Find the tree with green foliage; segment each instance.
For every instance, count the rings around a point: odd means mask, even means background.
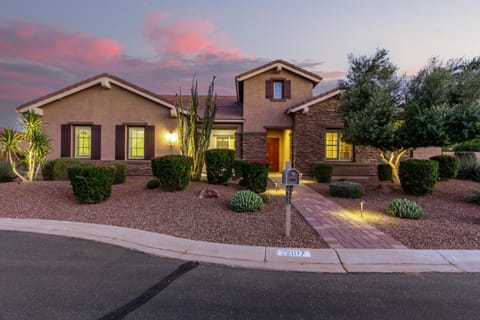
[[[42,117],[32,111],[23,114],[20,121],[24,128],[24,132],[17,132],[12,129],[5,129],[0,135],[0,152],[6,156],[16,176],[20,178],[22,182],[30,182],[35,180],[42,166],[45,162],[50,149],[48,137],[42,130]],[[19,169],[21,166],[25,168],[25,175]]]
[[[434,60],[409,81],[403,75],[399,75],[396,65],[392,64],[385,49],[378,49],[374,55],[357,57],[349,55],[349,69],[346,80],[339,81],[339,88],[345,90],[338,113],[344,121],[344,127],[342,131],[342,138],[349,143],[374,147],[379,150],[380,158],[392,168],[393,183],[399,184],[398,167],[402,156],[408,151],[419,147],[442,146],[474,138],[480,134],[480,64],[478,58],[468,61],[461,60],[451,61],[445,65]]]
[[[180,150],[182,155],[189,156],[193,158],[193,165],[191,175],[191,181],[200,181],[202,171],[205,161],[205,153],[209,147],[211,132],[217,111],[216,96],[214,92],[214,86],[215,78],[214,76],[208,88],[208,93],[205,99],[205,106],[202,120],[199,118],[198,113],[199,100],[198,95],[198,82],[193,78],[189,101],[189,108],[184,110],[182,93],[180,92],[178,101],[176,105],[178,124],[178,133],[180,144]]]

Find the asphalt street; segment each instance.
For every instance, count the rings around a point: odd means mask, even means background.
[[[110,245],[70,238],[15,232],[0,232],[0,320],[41,319],[207,319],[480,319],[480,273],[442,274],[437,273],[405,274],[319,274],[263,271],[240,269],[160,258]]]

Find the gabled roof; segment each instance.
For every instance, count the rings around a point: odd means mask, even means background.
[[[345,91],[337,88],[334,88],[321,94],[301,102],[287,109],[286,112],[288,114],[297,112],[301,111],[304,112],[308,112],[308,108],[313,105],[318,103],[329,99],[339,95],[343,93]]]
[[[109,89],[111,88],[111,84],[113,84],[145,98],[164,106],[170,109],[172,116],[176,114],[175,105],[169,102],[164,100],[161,96],[143,88],[127,81],[107,73],[103,73],[69,86],[49,94],[26,103],[16,108],[18,112],[22,113],[29,110],[33,110],[41,115],[43,113],[40,108],[50,103],[89,88],[100,84],[104,88]]]
[[[316,74],[301,68],[283,60],[279,59],[263,65],[251,70],[236,76],[235,81],[239,82],[243,81],[262,73],[272,69],[276,69],[280,70],[283,68],[292,72],[309,80],[315,84],[318,84],[323,78]]]

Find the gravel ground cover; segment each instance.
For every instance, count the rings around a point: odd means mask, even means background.
[[[367,210],[363,215],[363,219],[368,223],[396,239],[411,248],[438,249],[480,249],[480,205],[466,201],[465,193],[472,189],[480,189],[480,183],[471,181],[454,179],[437,182],[433,194],[429,196],[419,197],[407,195],[399,188],[395,188],[393,184],[381,182],[374,178],[353,180],[365,185],[365,195],[363,199]],[[402,219],[384,214],[389,202],[395,198],[404,198],[414,201],[424,209],[425,215],[421,220]],[[328,184],[316,183],[309,183],[308,186],[345,208],[359,212],[360,199],[347,199],[330,197]]]
[[[127,177],[127,183],[113,186],[112,197],[104,203],[91,205],[79,204],[75,199],[69,182],[39,181],[30,184],[8,183],[0,184],[0,217],[19,218],[34,218],[85,222],[120,226],[147,230],[189,239],[233,244],[265,246],[322,248],[329,247],[297,212],[292,207],[292,231],[289,240],[284,235],[284,195],[279,191],[269,189],[270,201],[260,213],[236,213],[228,208],[229,201],[235,192],[241,189],[234,181],[227,186],[215,186],[202,182],[191,182],[186,190],[181,192],[166,192],[159,189],[148,190],[144,187],[149,177]],[[199,199],[198,195],[203,188],[216,189],[220,194],[220,198]]]

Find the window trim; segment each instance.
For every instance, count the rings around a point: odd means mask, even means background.
[[[217,139],[220,138],[228,138],[228,146],[226,149],[233,150],[235,150],[235,137],[234,135],[222,134],[217,134],[219,135],[214,135],[215,147],[217,149],[224,149],[226,148],[219,148],[218,145]]]
[[[92,126],[90,125],[72,125],[73,133],[73,158],[78,159],[91,159],[92,157]],[[79,151],[76,147],[80,147],[79,144],[79,140],[77,136],[77,129],[79,134],[81,130],[85,130],[83,129],[88,129],[89,132],[88,147],[89,154],[84,156],[78,155]]]
[[[134,126],[136,125],[128,126],[127,124],[126,129],[126,148],[126,152],[127,160],[145,160],[145,156],[146,152],[145,147],[145,141],[146,127],[144,126]],[[131,150],[132,152],[131,145],[131,129],[142,129],[143,131],[143,156],[131,156]]]
[[[328,161],[337,161],[352,162],[354,159],[354,145],[342,141],[341,136],[341,129],[336,129],[330,128],[325,130],[325,160]],[[328,132],[333,132],[337,134],[336,145],[336,151],[337,157],[335,158],[328,158],[327,155],[327,148],[334,145],[331,145],[327,144],[327,133],[330,133]],[[350,145],[351,147],[350,159],[342,159],[340,158],[341,154],[341,150],[342,142],[346,145]]]
[[[284,80],[277,80],[273,79],[273,100],[283,100],[284,98]],[[275,85],[280,85],[278,89],[280,90],[278,92],[277,87],[277,86]],[[279,93],[279,96],[277,96],[277,93]]]

